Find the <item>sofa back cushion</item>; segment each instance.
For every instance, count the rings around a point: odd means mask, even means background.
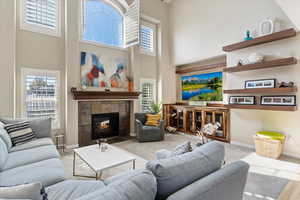
[[[0,171],[1,171],[5,164],[7,160],[8,156],[8,150],[6,145],[2,139],[0,137]]]
[[[102,200],[152,200],[155,198],[157,187],[156,180],[154,176],[149,170],[143,170],[138,173],[133,174],[129,177],[123,178],[118,181],[114,181],[107,186],[95,192],[86,195],[76,200],[89,200],[93,199]]]
[[[8,150],[9,151],[12,147],[12,143],[10,137],[7,132],[4,128],[5,127],[0,125],[0,140],[1,138],[6,145]]]
[[[166,199],[169,195],[196,181],[221,168],[224,158],[225,150],[223,145],[216,142],[212,142],[197,148],[192,152],[187,153],[180,155],[164,159],[151,161],[146,164],[147,169],[153,172],[157,179],[158,189],[156,199]]]
[[[39,138],[51,137],[51,119],[49,118],[31,119],[20,119],[22,118],[16,119],[4,118],[0,118],[0,121],[5,124],[14,124],[19,122],[28,121],[29,121],[30,124],[33,131],[36,133],[38,139]]]

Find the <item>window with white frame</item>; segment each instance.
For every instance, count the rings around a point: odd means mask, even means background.
[[[140,102],[141,107],[141,111],[144,112],[150,112],[151,110],[151,105],[156,99],[156,83],[155,79],[141,79],[140,85],[142,94],[141,97],[141,104]]]
[[[156,34],[157,27],[156,29],[156,24],[150,23],[151,22],[142,21],[142,24],[140,30],[140,48],[141,52],[150,55],[155,56],[156,54]]]
[[[60,36],[60,19],[61,13],[60,15],[61,5],[61,0],[20,0],[21,4],[20,8],[21,12],[20,18],[21,17],[20,23],[21,25],[21,29],[51,35],[56,36]]]
[[[60,72],[58,71],[38,70],[34,69],[22,68],[22,97],[21,95],[22,102],[22,116],[26,118],[31,119],[50,117],[52,120],[52,129],[59,129],[60,127],[60,76]]]
[[[124,5],[124,0],[82,0],[82,33],[81,40],[115,47],[125,48],[139,43],[139,26],[140,8],[139,6],[140,0],[126,1],[131,3]]]

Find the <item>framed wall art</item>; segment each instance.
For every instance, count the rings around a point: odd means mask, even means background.
[[[279,106],[296,106],[296,95],[285,95],[283,96],[262,96],[261,99],[261,105]]]
[[[249,80],[245,82],[245,89],[249,89],[264,88],[275,88],[276,86],[276,79],[261,79],[259,80]]]
[[[256,97],[254,96],[231,96],[229,99],[229,104],[244,105],[255,105],[255,103]]]

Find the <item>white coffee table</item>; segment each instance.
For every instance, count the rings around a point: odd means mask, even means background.
[[[127,163],[132,162],[133,166],[133,169],[135,169],[135,162],[136,158],[134,155],[127,152],[119,148],[115,147],[111,145],[108,145],[108,149],[104,152],[101,152],[101,151],[98,144],[97,145],[93,145],[75,149],[74,148],[73,166],[73,176],[78,176],[82,177],[95,178],[97,180],[101,179],[102,174],[103,170],[104,170],[118,166]],[[77,156],[84,162],[96,173],[95,177],[79,175],[76,174],[76,156]]]

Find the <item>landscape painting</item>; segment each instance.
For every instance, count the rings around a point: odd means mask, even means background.
[[[182,76],[181,80],[182,82],[182,100],[189,101],[221,101],[223,100],[222,89],[222,72],[213,72],[215,73],[210,73],[200,74],[188,76]]]
[[[81,68],[81,85],[86,88],[92,87],[95,88],[108,88],[106,89],[115,88],[128,88],[127,69],[127,61],[122,58],[115,57],[103,55],[97,55],[90,53],[85,52],[81,52],[81,58],[80,62]]]

